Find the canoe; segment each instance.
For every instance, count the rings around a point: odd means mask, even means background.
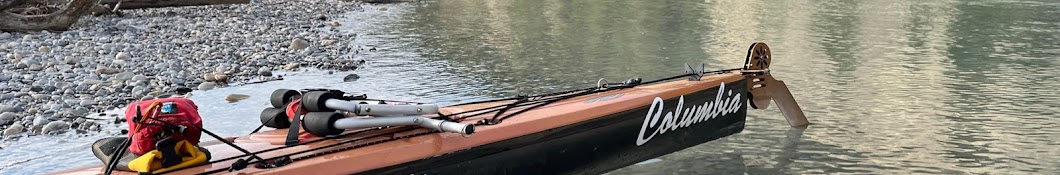
[[[426,113],[414,116],[444,122],[417,126],[368,126],[364,119],[398,119],[391,116],[352,116],[376,109],[373,114],[382,115],[389,109],[379,105],[370,109],[366,103],[357,103],[358,108],[324,109],[341,107],[344,99],[327,98],[306,92],[300,102],[306,109],[317,108],[302,118],[296,139],[288,139],[292,129],[279,129],[259,132],[243,136],[198,144],[210,152],[212,160],[200,165],[162,173],[185,174],[494,174],[598,174],[741,132],[744,128],[747,108],[764,108],[774,100],[793,127],[809,124],[783,82],[773,79],[768,70],[771,60],[768,48],[764,43],[755,43],[749,48],[746,64],[739,68],[715,71],[705,71],[686,66],[684,74],[653,81],[634,79],[619,83],[600,82],[596,87],[569,91],[439,107],[435,111],[422,109],[425,104],[377,100],[376,105],[384,104],[400,107],[417,106],[416,111]],[[58,172],[53,174],[101,174],[105,169],[101,164]],[[114,171],[113,174],[136,174],[128,171]],[[293,140],[298,144],[287,144]],[[234,146],[253,154],[248,154]]]

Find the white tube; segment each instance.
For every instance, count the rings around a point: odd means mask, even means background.
[[[347,101],[343,100],[329,99],[323,104],[328,108],[333,109],[353,112],[358,115],[386,116],[401,115],[433,114],[438,113],[438,106],[434,104],[404,105],[373,104],[362,104],[358,101]]]
[[[379,127],[392,126],[406,126],[410,125],[419,126],[426,128],[448,132],[458,133],[466,135],[471,135],[474,131],[473,125],[427,118],[420,116],[394,116],[392,117],[353,118],[345,118],[334,121],[334,127],[338,129],[358,129]]]
[[[433,104],[407,105],[398,105],[376,104],[359,104],[357,110],[353,111],[359,115],[385,116],[402,115],[432,114],[438,114],[438,106]]]

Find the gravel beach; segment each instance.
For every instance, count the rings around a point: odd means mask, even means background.
[[[99,130],[99,125],[113,121],[93,120],[86,116],[92,113],[120,107],[140,98],[174,93],[179,90],[205,90],[254,81],[265,81],[279,78],[272,72],[309,67],[331,70],[352,70],[365,63],[354,56],[369,49],[350,44],[356,37],[355,32],[339,32],[336,26],[342,25],[338,19],[346,12],[360,10],[359,2],[336,1],[270,0],[254,0],[249,4],[244,4],[126,10],[123,15],[84,16],[67,32],[0,32],[0,128],[5,138],[46,133]]]

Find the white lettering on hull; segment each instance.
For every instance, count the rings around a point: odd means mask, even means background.
[[[732,90],[726,90],[723,82],[719,87],[718,92],[713,101],[707,101],[701,105],[694,105],[686,108],[684,105],[684,95],[680,96],[677,103],[677,107],[672,111],[668,111],[663,115],[665,103],[662,98],[656,97],[649,108],[637,138],[637,146],[643,145],[652,139],[654,136],[684,128],[741,110],[741,93],[733,94]]]

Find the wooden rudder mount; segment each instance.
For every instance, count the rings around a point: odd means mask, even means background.
[[[751,45],[748,52],[744,67],[745,71],[752,73],[749,77],[751,81],[748,87],[750,103],[751,106],[756,109],[764,109],[768,107],[771,100],[777,104],[790,126],[795,127],[805,126],[809,124],[808,120],[784,82],[774,79],[770,73],[769,68],[772,59],[769,47],[764,43],[758,42]]]

